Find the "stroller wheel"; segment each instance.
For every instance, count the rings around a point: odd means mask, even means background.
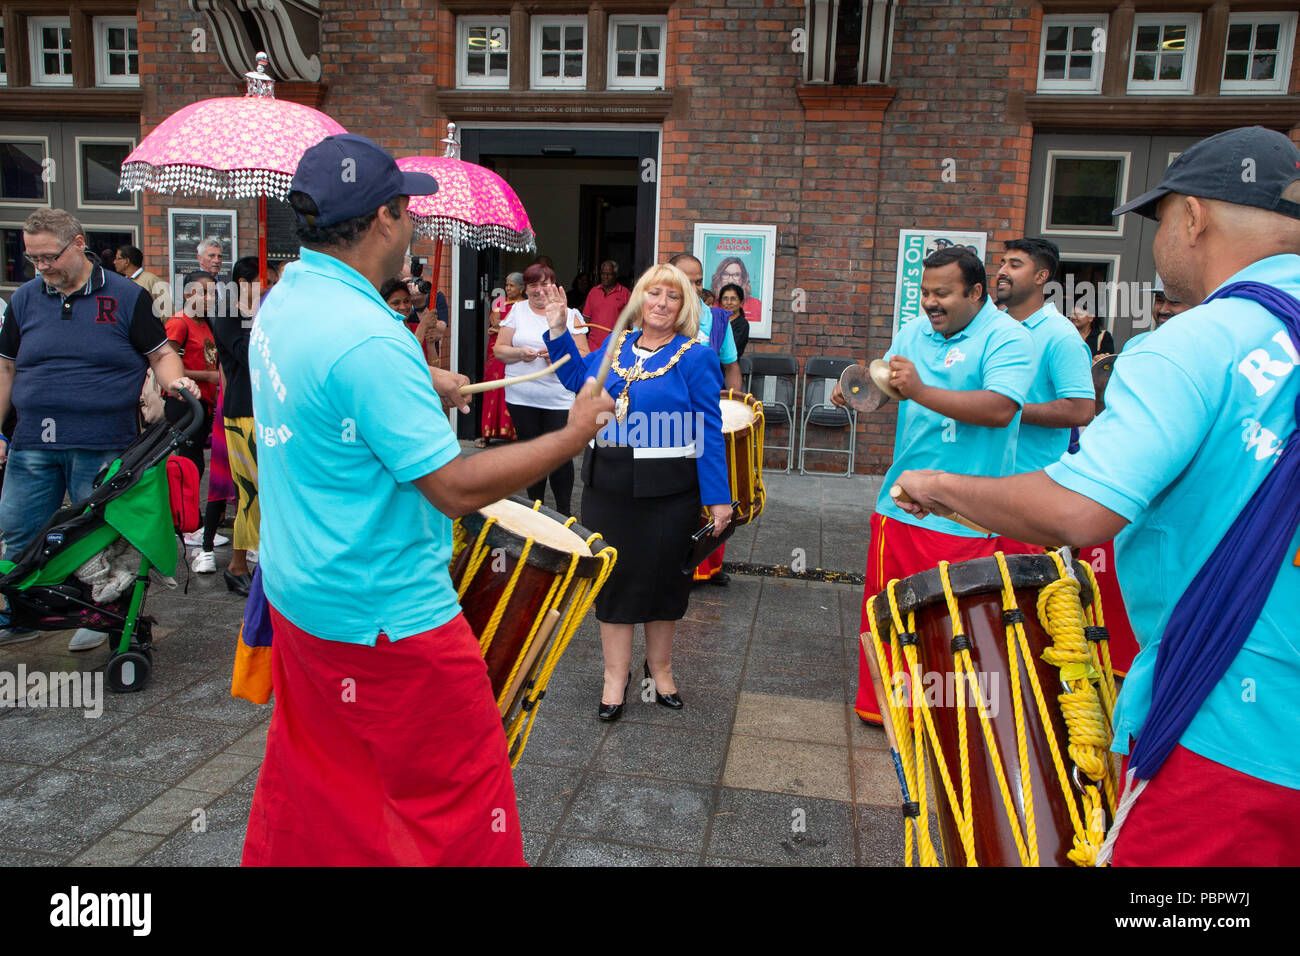
[[[129,650],[120,654],[116,654],[111,657],[106,668],[106,679],[111,689],[118,693],[136,692],[144,689],[150,677],[152,668],[150,656],[138,650]]]

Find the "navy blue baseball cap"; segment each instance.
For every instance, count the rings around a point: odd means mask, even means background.
[[[1283,191],[1300,178],[1300,150],[1286,135],[1258,126],[1229,130],[1201,140],[1181,153],[1168,168],[1157,187],[1113,210],[1114,217],[1132,211],[1153,220],[1159,200],[1172,193],[1260,208],[1300,220],[1300,204],[1282,198]]]
[[[329,226],[370,213],[396,196],[430,195],[438,191],[437,181],[429,174],[402,171],[391,156],[374,142],[360,135],[346,133],[328,136],[304,152],[291,183],[290,190],[302,192],[313,200],[319,211],[319,215],[307,217],[295,212],[298,218],[314,226]]]

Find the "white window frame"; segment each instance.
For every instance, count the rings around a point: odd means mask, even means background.
[[[123,144],[129,146],[128,153],[136,147],[136,140],[130,137],[96,136],[74,136],[74,152],[76,163],[76,202],[79,209],[114,211],[131,211],[139,209],[139,190],[123,194],[123,200],[119,203],[84,203],[82,149],[84,144]]]
[[[510,25],[510,17],[462,17],[457,19],[457,88],[486,89],[510,89],[510,46],[513,38],[509,37]],[[487,28],[490,38],[492,30],[503,28],[507,31],[507,72],[504,78],[485,76],[470,76],[467,71],[467,40],[469,31],[475,28]]]
[[[664,89],[666,82],[667,16],[611,15],[608,21],[607,86],[609,90]],[[643,26],[657,27],[660,31],[659,70],[656,77],[620,77],[616,76],[617,66],[617,27],[635,25],[639,28]],[[640,64],[640,56],[638,55],[638,72]]]
[[[1137,14],[1134,19],[1133,30],[1129,48],[1130,60],[1128,68],[1127,92],[1132,94],[1151,95],[1187,95],[1193,93],[1199,44],[1200,15],[1193,13],[1148,14]],[[1140,27],[1181,25],[1186,27],[1185,47],[1182,52],[1184,63],[1183,75],[1179,81],[1161,80],[1133,80],[1133,69],[1138,52],[1136,46]]]
[[[1044,93],[1097,94],[1101,91],[1105,52],[1092,52],[1093,64],[1093,76],[1087,81],[1064,79],[1046,80],[1043,76],[1047,51],[1046,47],[1048,28],[1053,27],[1083,28],[1102,29],[1104,38],[1108,25],[1107,17],[1103,15],[1052,15],[1043,17],[1040,44],[1036,92]],[[1067,75],[1069,68],[1069,61],[1067,52]]]
[[[1278,24],[1280,29],[1275,76],[1272,81],[1242,80],[1226,80],[1220,74],[1220,93],[1228,95],[1257,94],[1265,93],[1282,94],[1288,93],[1297,23],[1297,14],[1293,12],[1272,11],[1266,12],[1232,13],[1229,19],[1229,26],[1247,23],[1252,24],[1252,55],[1255,29],[1261,23]],[[1224,63],[1225,71],[1228,52],[1225,36]]]
[[[43,198],[36,200],[25,200],[7,199],[0,195],[0,204],[6,207],[41,208],[50,206],[52,202],[51,183],[42,180],[45,188],[45,194]],[[45,160],[50,159],[51,153],[50,140],[49,136],[33,135],[0,135],[0,142],[29,143],[41,143]]]
[[[67,29],[71,38],[70,17],[36,17],[28,19],[28,35],[30,51],[31,73],[32,86],[73,86],[73,73],[49,75],[43,71],[43,48],[40,37],[42,29],[51,28]]]
[[[1060,261],[1062,265],[1069,262],[1110,262],[1110,270],[1107,289],[1106,306],[1103,329],[1114,335],[1117,289],[1123,255],[1118,253],[1096,253],[1060,250]],[[1095,315],[1101,311],[1099,302],[1094,302]],[[1068,302],[1062,303],[1069,306]]]
[[[584,15],[564,16],[532,17],[530,21],[531,40],[530,59],[531,87],[537,89],[586,89],[588,55],[591,39],[588,32],[588,18]],[[583,30],[582,71],[580,77],[543,77],[541,73],[542,67],[542,56],[541,45],[543,28],[551,26],[571,27],[579,24]]]
[[[0,230],[7,229],[16,231],[22,233],[25,222],[20,221],[0,221]],[[0,290],[5,294],[6,298],[20,287],[22,283],[13,284],[0,278]],[[5,205],[14,205],[6,203]]]
[[[93,30],[97,86],[118,87],[139,87],[140,83],[139,73],[131,75],[110,75],[109,68],[108,30],[113,28],[136,29],[137,35],[135,53],[137,57],[137,71],[139,63],[139,31],[138,22],[135,17],[94,17],[93,22]]]
[[[1120,175],[1121,187],[1120,195],[1112,208],[1117,208],[1127,202],[1127,192],[1132,159],[1132,152],[1124,150],[1048,149],[1045,163],[1040,234],[1046,236],[1060,236],[1086,238],[1123,238],[1127,216],[1112,217],[1116,220],[1116,225],[1110,229],[1101,228],[1087,229],[1080,227],[1050,227],[1051,201],[1055,171],[1055,160],[1060,159],[1118,159],[1122,162]]]

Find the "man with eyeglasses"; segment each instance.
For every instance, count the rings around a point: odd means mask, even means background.
[[[164,390],[186,387],[198,398],[198,385],[187,376],[145,289],[88,256],[82,224],[64,210],[44,209],[31,213],[23,227],[25,257],[38,274],[14,293],[0,326],[0,420],[13,408],[19,420],[11,442],[0,442],[0,461],[7,461],[4,486],[0,499],[0,528],[6,558],[13,560],[38,534],[67,496],[74,502],[89,496],[95,475],[138,435],[136,411],[146,370],[151,367]],[[73,637],[68,650],[88,650],[105,642],[106,634],[80,629]],[[34,640],[38,632],[12,628],[0,631],[0,645]]]

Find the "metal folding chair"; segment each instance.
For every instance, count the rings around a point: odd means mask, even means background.
[[[846,477],[852,477],[856,443],[856,413],[848,408],[841,408],[830,404],[830,395],[844,368],[856,362],[852,358],[811,357],[804,364],[802,390],[804,411],[800,431],[799,474],[808,474],[804,466],[807,451],[847,455]],[[823,428],[849,428],[849,448],[808,447],[806,434],[809,424]]]
[[[771,472],[789,473],[793,466],[794,442],[796,432],[794,415],[799,369],[796,358],[791,354],[758,353],[748,358],[751,364],[748,385],[749,392],[763,404],[766,427],[766,451],[787,451],[787,461],[784,469],[764,469]],[[771,445],[771,428],[785,424],[789,429],[789,445]]]

